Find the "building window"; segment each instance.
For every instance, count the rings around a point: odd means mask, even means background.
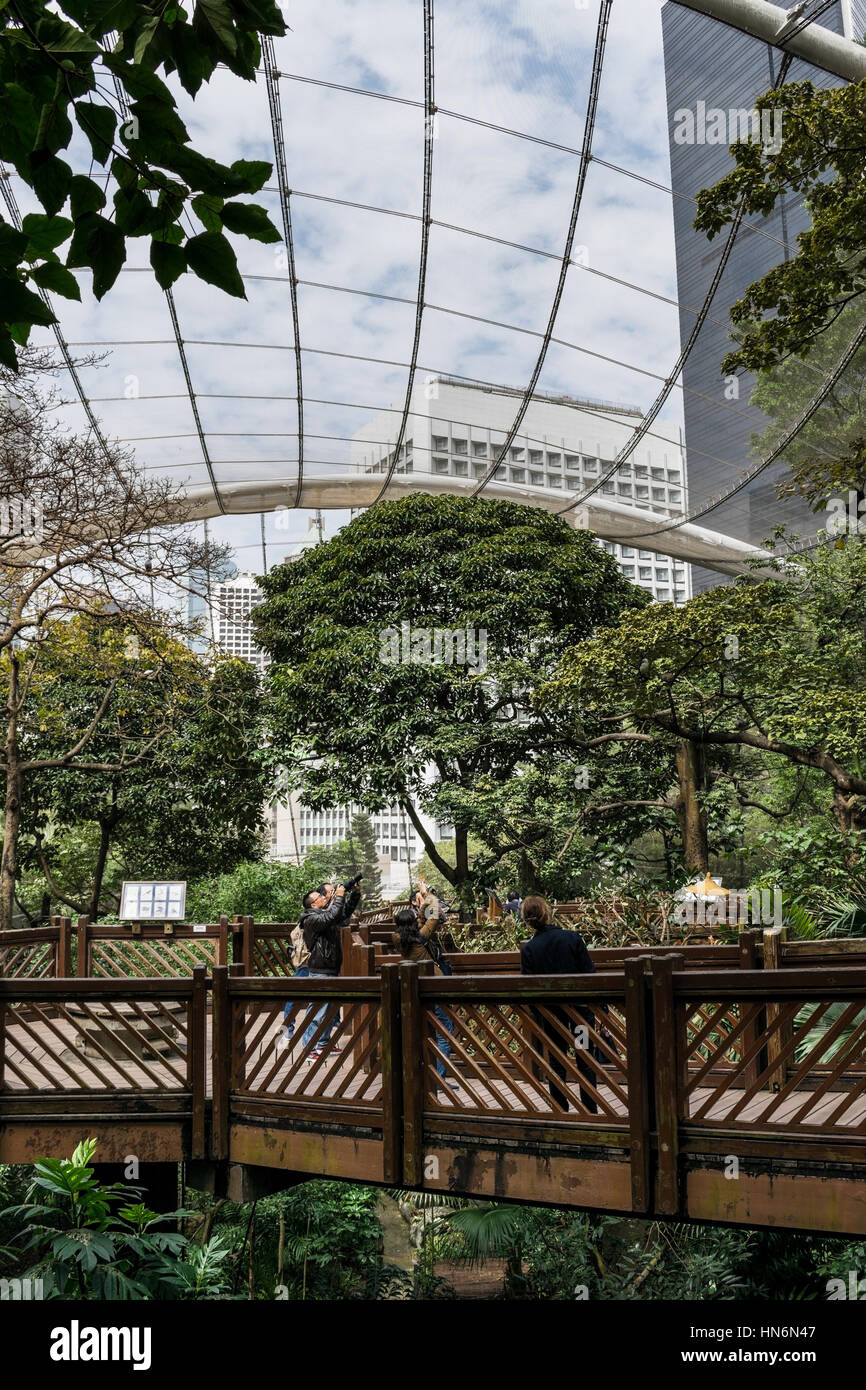
[[[432,435],[432,448],[435,450],[448,450],[448,440],[447,436]]]
[[[634,548],[626,546],[623,546],[621,550],[621,554],[623,558],[633,558],[635,553]]]
[[[665,473],[663,469],[659,468],[651,468],[651,476],[653,480],[661,481],[665,481]]]
[[[466,455],[468,451],[468,442],[464,439],[456,439],[452,439],[452,450],[455,454]]]
[[[398,858],[398,849],[397,845],[392,845],[390,849],[390,855],[392,862],[396,862]]]
[[[640,566],[638,572],[640,581],[652,581],[652,568],[649,566]]]
[[[468,463],[464,460],[456,460],[453,467],[454,476],[461,477],[468,477]]]
[[[548,453],[546,462],[548,468],[561,468],[562,457],[560,453]]]
[[[472,453],[474,457],[487,457],[488,451],[488,446],[486,442],[472,441]]]
[[[606,494],[612,494],[615,490],[615,484],[611,481],[604,481],[601,486],[601,491]]]
[[[579,456],[571,454],[566,454],[565,459],[566,469],[577,469],[580,465],[580,460]]]
[[[598,460],[596,459],[585,458],[583,462],[583,467],[585,471],[592,472],[596,472],[598,469]]]
[[[432,461],[432,470],[434,474],[447,474],[449,463],[448,458],[434,457]]]
[[[530,472],[530,481],[533,486],[544,486],[544,474],[537,472]]]
[[[473,475],[476,479],[483,477],[486,470],[484,463],[473,463],[472,468]]]
[[[663,602],[670,601],[670,592],[668,588],[659,588],[656,595],[658,600]]]
[[[525,483],[526,477],[526,471],[522,468],[513,468],[510,475],[512,483],[516,483],[521,484]]]
[[[547,481],[548,487],[556,489],[562,487],[562,481],[561,477],[554,475],[549,475]]]
[[[622,565],[622,572],[625,578],[633,579],[635,574],[635,569],[634,565]]]
[[[509,455],[512,462],[524,462],[525,450],[521,447],[512,447],[509,451]]]

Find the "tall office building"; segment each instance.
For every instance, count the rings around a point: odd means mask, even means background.
[[[271,659],[254,643],[252,624],[249,618],[253,608],[261,601],[263,596],[257,585],[255,576],[249,573],[240,573],[224,581],[212,584],[210,595],[211,619],[215,646],[229,655],[245,659],[262,671]]]
[[[530,493],[558,494],[564,502],[597,482],[604,468],[614,459],[643,416],[639,407],[537,393],[529,404],[520,430],[495,476]],[[485,387],[438,375],[414,388],[409,425],[395,471],[422,473],[465,479],[468,485],[483,477],[508,435],[522,392],[512,389]],[[683,452],[671,426],[661,424],[652,436],[648,436],[613,478],[602,485],[600,494],[666,519],[684,510],[686,496]],[[678,560],[610,542],[599,542],[616,560],[625,576],[660,600],[682,602],[691,596],[689,566]],[[393,455],[394,414],[384,411],[373,417],[353,438],[351,460],[358,471],[384,472]]]
[[[783,56],[778,49],[676,3],[666,3],[662,11],[681,335],[685,343],[714,274],[726,239],[725,231],[711,241],[693,228],[695,194],[717,183],[733,166],[729,145],[738,137],[729,118],[724,143],[714,143],[710,112],[751,111],[757,98],[776,84]],[[751,218],[740,231],[707,319],[683,372],[686,457],[690,507],[695,507],[724,491],[755,459],[751,436],[766,429],[768,420],[750,401],[754,380],[746,375],[737,381],[738,397],[721,376],[720,363],[732,347],[727,325],[728,311],[750,285],[796,251],[796,236],[808,226],[808,216],[798,197],[784,197],[770,218]],[[702,525],[758,544],[780,522],[802,535],[815,533],[816,522],[804,505],[779,499],[775,485],[788,471],[782,462],[765,471],[734,498],[708,513]],[[866,0],[838,0],[817,22],[839,34],[858,39],[866,32]],[[817,86],[837,85],[838,79],[796,59],[789,70],[787,82],[810,80]],[[722,582],[720,575],[693,567],[695,592]],[[688,140],[681,112],[695,114],[694,139]]]

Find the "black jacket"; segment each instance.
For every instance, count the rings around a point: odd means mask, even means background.
[[[535,934],[533,938],[522,946],[520,954],[521,974],[542,975],[584,973],[595,973],[595,967],[582,937],[575,931],[552,926]]]
[[[344,895],[334,895],[329,904],[323,908],[310,910],[302,914],[299,923],[302,929],[305,943],[310,953],[307,967],[310,972],[336,976],[340,974],[342,963],[341,926],[349,920],[362,895],[358,889]]]

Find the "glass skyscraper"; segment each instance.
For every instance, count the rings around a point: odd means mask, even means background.
[[[708,131],[706,116],[713,108],[725,111],[753,109],[755,100],[776,83],[783,58],[780,50],[676,3],[666,3],[662,11],[681,336],[685,343],[704,299],[725,245],[726,229],[711,241],[693,229],[696,193],[717,183],[734,165],[728,146],[737,136],[718,144],[700,140]],[[685,435],[689,499],[692,509],[726,489],[755,460],[750,438],[767,427],[767,419],[750,401],[753,379],[743,375],[733,389],[721,375],[720,362],[731,349],[727,313],[748,287],[795,250],[796,235],[808,225],[807,215],[797,197],[784,198],[770,218],[752,219],[741,229],[706,321],[683,372]],[[814,533],[817,523],[803,505],[778,499],[775,483],[787,471],[782,463],[765,471],[728,502],[712,510],[700,524],[757,544],[780,522],[802,535]],[[817,22],[848,38],[862,38],[866,30],[866,0],[839,0]],[[817,86],[837,85],[838,79],[795,59],[786,81],[810,80]],[[677,112],[696,113],[695,140],[691,143],[677,142]],[[695,592],[724,581],[717,575],[693,566]]]

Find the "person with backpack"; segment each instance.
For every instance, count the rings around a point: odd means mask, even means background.
[[[308,978],[330,978],[339,976],[342,964],[341,926],[350,919],[361,896],[358,886],[363,876],[359,874],[335,890],[332,885],[322,885],[304,895],[302,916],[292,934],[293,962],[299,961],[298,973],[303,970]],[[303,1034],[302,1047],[307,1050],[317,1029],[326,1016],[329,1007],[326,1002],[316,1012]],[[308,1056],[307,1061],[316,1061],[329,1041],[338,1019],[336,1014]],[[336,1044],[332,1050],[339,1052],[343,1049]],[[286,1017],[290,1010],[290,1003],[286,1009]]]
[[[435,935],[440,923],[439,903],[431,893],[426,900],[422,898],[418,908],[410,906],[399,911],[394,918],[396,930],[392,937],[392,944],[399,948],[402,959],[410,961],[432,960],[435,974],[442,976],[452,974],[451,967]],[[443,1032],[436,1031],[436,1043],[442,1056],[437,1056],[435,1062],[437,1074],[450,1089],[459,1090],[459,1082],[447,1078],[444,1057],[451,1057],[451,1046],[445,1034],[453,1034],[453,1022],[438,1003],[434,1008],[434,1012]],[[423,923],[418,920],[421,912],[426,915]]]

